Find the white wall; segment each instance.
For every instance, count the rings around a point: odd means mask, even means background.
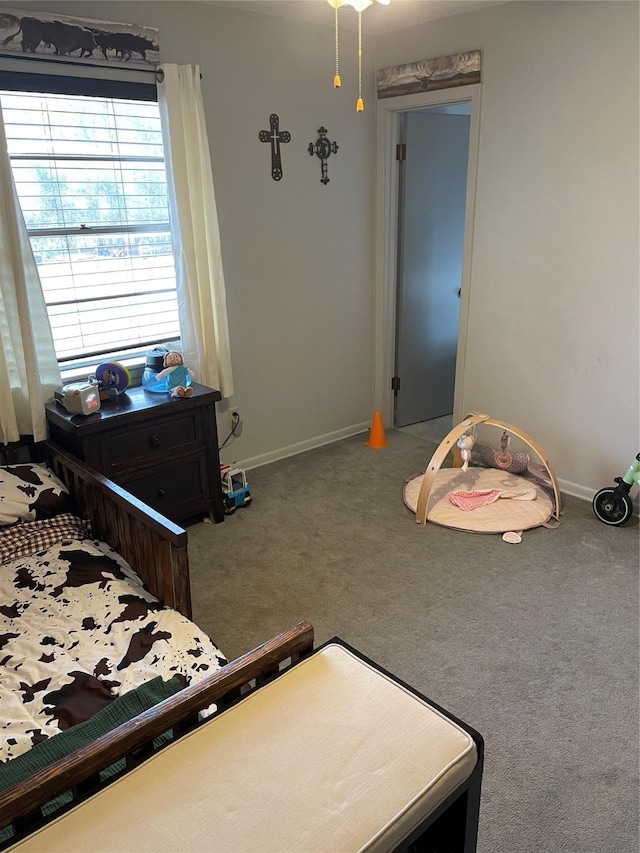
[[[243,434],[221,454],[226,461],[261,462],[366,428],[372,419],[373,280],[374,146],[373,49],[365,54],[367,81],[365,114],[356,114],[356,34],[344,34],[341,62],[343,89],[333,89],[335,47],[332,10],[327,6],[327,27],[312,25],[196,2],[33,2],[19,7],[159,27],[162,60],[200,65],[220,226],[228,305],[236,403],[243,418]],[[276,183],[271,177],[270,147],[257,139],[273,111],[280,116],[280,128],[291,131],[292,141],[282,147],[283,179]],[[340,150],[328,160],[329,185],[321,185],[321,161],[306,150],[323,125]],[[219,414],[221,438],[228,432],[226,417]]]
[[[354,50],[342,49],[343,90],[333,91],[333,29],[242,12],[198,2],[24,2],[21,7],[159,26],[163,60],[201,65],[221,228],[237,401],[243,415],[244,433],[223,458],[261,462],[355,430],[372,419],[374,144],[373,69],[476,48],[483,52],[482,109],[464,408],[486,411],[529,432],[546,449],[564,488],[587,497],[626,468],[639,448],[638,257],[638,5],[634,2],[517,2],[459,15],[377,38],[376,54],[365,42],[366,112],[358,117],[353,109]],[[268,148],[257,140],[273,111],[294,137],[283,153],[284,178],[278,185],[270,176]],[[305,150],[322,123],[341,148],[329,163],[330,185],[320,185],[320,162]]]
[[[640,447],[639,424],[638,107],[638,4],[621,2],[518,2],[443,19],[378,39],[376,62],[378,68],[474,49],[482,50],[482,97],[477,192],[470,294],[469,330],[463,399],[464,411],[479,410],[513,423],[533,436],[548,454],[565,489],[587,497],[625,471]]]

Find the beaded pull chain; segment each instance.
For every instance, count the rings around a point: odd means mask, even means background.
[[[357,112],[364,112],[364,105],[362,97],[362,14],[360,10],[358,13],[359,18],[358,19],[358,99],[356,108]]]
[[[335,67],[334,88],[341,88],[341,80],[339,72],[339,29],[338,8],[338,4],[335,7]]]

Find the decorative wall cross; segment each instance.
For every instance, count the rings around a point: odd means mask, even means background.
[[[280,143],[289,143],[291,139],[291,134],[287,131],[279,131],[279,118],[277,114],[270,114],[270,131],[265,130],[259,131],[259,138],[261,142],[271,143],[271,153],[272,165],[271,174],[273,179],[277,181],[281,180],[283,173],[282,169]]]
[[[308,150],[311,156],[315,153],[321,161],[321,174],[322,172],[321,182],[326,186],[330,179],[327,174],[327,161],[331,153],[337,153],[338,147],[336,141],[332,142],[326,137],[327,132],[326,128],[322,127],[318,129],[319,137],[315,144],[309,142]]]

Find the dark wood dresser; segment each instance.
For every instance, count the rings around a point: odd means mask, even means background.
[[[190,398],[171,398],[167,395],[150,392],[141,387],[129,388],[124,394],[102,401],[102,410],[88,416],[72,415],[54,401],[46,405],[50,438],[152,507],[173,521],[181,522],[206,514],[219,523],[225,518],[221,483],[215,403],[222,398],[220,392],[195,383]]]

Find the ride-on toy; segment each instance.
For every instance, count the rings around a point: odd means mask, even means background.
[[[221,464],[221,476],[224,507],[225,514],[229,515],[234,513],[236,508],[248,505],[252,499],[247,481],[246,474],[244,470]]]
[[[640,483],[640,453],[638,453],[625,475],[621,477],[615,477],[614,482],[618,485],[614,488],[610,487],[599,490],[594,497],[592,502],[594,513],[599,520],[608,525],[618,526],[626,523],[631,517],[633,513],[633,504],[629,496],[632,485]]]

